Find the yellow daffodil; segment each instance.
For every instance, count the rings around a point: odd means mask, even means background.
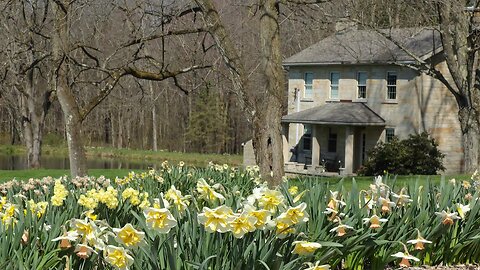
[[[442,218],[442,224],[447,225],[453,225],[455,219],[461,219],[457,214],[457,212],[452,212],[454,213],[447,212],[444,210],[441,212],[435,212],[436,215]]]
[[[174,204],[180,214],[183,214],[186,210],[189,204],[188,200],[189,196],[183,196],[181,192],[182,191],[177,190],[173,184],[170,189],[167,191],[165,195],[165,199]]]
[[[157,231],[161,233],[168,233],[173,227],[177,226],[177,222],[168,209],[160,208],[162,209],[149,207],[144,210],[144,215],[146,218],[146,222],[148,227]]]
[[[68,195],[68,191],[65,187],[61,182],[60,180],[56,180],[55,182],[54,189],[54,194],[51,198],[52,205],[55,206],[62,206],[64,201]]]
[[[377,229],[381,227],[380,223],[384,223],[388,221],[388,219],[379,218],[377,215],[373,215],[369,218],[364,218],[363,220],[364,224],[370,223],[370,228],[375,229]]]
[[[320,265],[320,261],[318,261],[314,264],[310,262],[308,262],[306,263],[308,267],[304,270],[330,270],[330,265]]]
[[[264,209],[271,211],[273,213],[277,211],[278,207],[283,205],[284,201],[284,197],[281,193],[280,191],[274,190],[266,189],[262,195],[258,200],[258,205]]]
[[[294,195],[298,194],[298,186],[291,186],[288,190],[289,194],[293,196],[296,196]]]
[[[292,252],[293,254],[297,254],[303,256],[308,256],[313,254],[317,249],[321,248],[321,244],[315,242],[299,241],[295,241],[291,244],[295,245],[293,250]]]
[[[197,182],[197,191],[199,194],[199,198],[203,199],[207,201],[212,202],[216,201],[218,199],[222,204],[225,199],[225,197],[221,194],[217,192],[202,178],[200,178]]]
[[[95,213],[94,215],[94,210],[90,210],[85,212],[84,211],[85,216],[89,219],[93,221],[95,221],[97,219],[97,215]]]
[[[466,213],[470,211],[471,210],[469,204],[465,205],[461,204],[462,203],[457,203],[457,211],[459,215],[462,218],[460,219],[465,219],[465,217]]]
[[[235,215],[233,220],[229,223],[230,227],[230,229],[235,238],[243,238],[243,236],[247,233],[252,232],[256,230],[256,226],[255,225],[257,221],[257,220],[254,216],[250,215],[246,212],[243,212],[243,213]]]
[[[281,239],[285,238],[286,237],[291,234],[295,233],[296,231],[295,227],[290,223],[283,221],[285,220],[278,219],[275,221],[276,235],[277,237]]]
[[[256,220],[255,226],[256,228],[261,230],[265,229],[265,228],[267,224],[271,219],[271,212],[265,209],[257,210],[252,206],[250,205],[245,205],[244,210],[246,212],[250,215],[256,218],[257,222]]]
[[[280,214],[278,218],[288,222],[286,223],[294,224],[303,223],[308,221],[309,220],[309,216],[307,212],[305,211],[306,207],[306,203],[301,203],[301,204],[295,207],[291,207],[284,212],[284,213]]]
[[[133,263],[133,258],[129,255],[125,249],[121,247],[117,247],[110,245],[108,246],[107,246],[105,250],[106,254],[105,260],[117,269],[123,270],[127,270]]]
[[[465,179],[462,183],[462,187],[465,189],[469,189],[471,186],[470,182],[469,181],[465,181]]]
[[[422,237],[419,230],[417,228],[417,238],[412,240],[407,241],[408,244],[414,244],[415,246],[415,250],[424,250],[424,244],[428,243],[432,243],[432,242],[427,240]]]
[[[216,232],[224,233],[230,230],[230,224],[234,219],[233,212],[231,208],[227,206],[223,205],[213,209],[207,207],[203,207],[202,213],[198,214],[198,222],[203,225],[208,232],[213,232],[218,231]]]
[[[129,223],[127,223],[124,227],[120,229],[116,228],[113,228],[113,230],[116,234],[116,241],[128,247],[133,247],[137,246],[142,243],[144,238],[145,234],[144,232],[138,231]]]

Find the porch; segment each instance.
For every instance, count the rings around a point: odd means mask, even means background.
[[[366,158],[367,152],[375,146],[382,136],[385,124],[385,120],[363,103],[329,103],[306,110],[287,115],[282,118],[284,137],[284,149],[285,173],[316,175],[351,175],[358,170]]]

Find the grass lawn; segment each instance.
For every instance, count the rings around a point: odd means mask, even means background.
[[[53,169],[37,169],[33,170],[0,170],[0,182],[3,182],[11,180],[15,178],[18,180],[26,180],[30,178],[41,178],[47,176],[58,177],[66,175],[70,175],[69,170]],[[88,174],[97,177],[102,175],[113,180],[117,176],[122,177],[128,174],[131,170],[125,169],[90,169]]]
[[[217,154],[186,153],[182,152],[169,152],[161,150],[160,151],[125,149],[120,149],[105,147],[86,147],[86,153],[88,157],[95,158],[109,158],[136,161],[157,161],[160,163],[166,159],[172,163],[178,163],[179,161],[183,161],[187,164],[199,166],[200,165],[206,165],[211,161],[218,164],[224,164],[224,163],[235,166],[241,165],[243,160],[241,155]],[[53,156],[68,157],[68,149],[63,146],[54,146],[44,145],[42,148],[42,154],[48,156]],[[0,154],[7,155],[26,155],[26,150],[24,146],[16,145],[0,145]]]

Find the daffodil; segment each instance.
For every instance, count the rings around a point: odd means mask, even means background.
[[[79,235],[76,231],[68,231],[70,232],[65,232],[62,236],[52,239],[52,241],[57,242],[55,241],[60,241],[59,247],[62,249],[67,249],[71,247],[72,246],[71,243],[72,242],[76,241],[78,239]]]
[[[232,232],[235,238],[242,238],[246,233],[255,231],[256,230],[256,226],[255,225],[258,219],[251,215],[250,216],[247,212],[243,212],[243,213],[235,215],[235,219],[234,219],[229,223],[230,227],[230,229]]]
[[[328,220],[330,221],[334,221],[336,217],[339,212],[337,210],[327,207],[325,211],[323,213],[327,215],[328,215]]]
[[[432,242],[427,240],[422,237],[419,230],[417,228],[417,238],[412,240],[407,241],[408,244],[414,244],[415,246],[415,250],[423,250],[424,248],[424,244],[428,243],[432,243]]]
[[[291,244],[295,245],[293,250],[292,252],[293,254],[297,254],[303,256],[308,256],[313,254],[317,249],[321,248],[321,244],[315,242],[299,241],[295,241]]]
[[[410,196],[403,194],[403,188],[400,193],[401,194],[396,194],[392,192],[392,196],[396,199],[396,205],[399,207],[404,206],[413,201],[413,200],[410,199]]]
[[[249,205],[245,205],[244,207],[244,211],[250,215],[256,218],[256,222],[255,225],[256,229],[260,229],[261,230],[265,229],[265,228],[267,224],[271,219],[271,212],[267,210],[264,209],[256,210],[253,206]]]
[[[364,224],[370,223],[370,228],[375,229],[379,228],[381,227],[380,223],[384,223],[388,221],[388,219],[379,218],[378,216],[374,214],[369,218],[364,218],[363,220]]]
[[[462,187],[465,189],[469,189],[471,186],[470,182],[469,181],[465,181],[465,179],[462,183]]]
[[[198,222],[203,225],[208,232],[213,232],[218,231],[216,232],[224,233],[230,230],[230,223],[235,219],[232,209],[227,206],[223,205],[213,209],[207,207],[203,207],[202,213],[198,214]]]
[[[106,261],[117,269],[123,270],[127,270],[133,263],[133,258],[129,255],[125,249],[121,247],[117,247],[110,245],[106,247],[105,252],[106,254],[105,259]]]
[[[258,205],[263,208],[272,212],[272,213],[276,212],[279,206],[283,205],[284,201],[284,197],[281,193],[280,191],[274,190],[266,189],[263,194],[258,200]]]
[[[306,263],[308,267],[304,270],[330,270],[330,265],[320,265],[320,261],[318,261],[314,264],[310,262],[308,262]]]
[[[331,197],[328,204],[327,203],[328,208],[330,208],[336,210],[341,206],[345,206],[347,204],[336,197],[339,197],[339,195],[338,191],[332,191],[330,190]]]
[[[183,196],[181,192],[182,191],[177,190],[173,184],[170,189],[167,191],[165,195],[165,199],[174,204],[180,214],[183,214],[186,210],[188,206],[189,202],[188,201],[188,194],[187,196]]]
[[[65,187],[61,182],[61,181],[57,179],[55,182],[54,189],[54,194],[51,198],[52,205],[55,206],[62,206],[64,201],[68,195],[68,191]]]
[[[392,210],[390,209],[396,205],[396,204],[388,199],[388,198],[379,197],[378,202],[381,207],[381,212],[384,214],[388,213]]]
[[[305,211],[306,207],[306,203],[301,203],[301,204],[295,207],[291,207],[281,214],[280,214],[278,218],[288,222],[287,223],[295,224],[307,222],[309,220],[309,216],[307,212]]]
[[[281,239],[285,238],[286,237],[291,234],[295,233],[296,231],[295,227],[290,223],[287,221],[282,220],[280,219],[276,219],[274,223],[275,224],[276,232],[276,236]]]
[[[346,233],[346,229],[352,229],[354,228],[348,225],[343,224],[339,224],[338,226],[331,229],[330,232],[336,232],[337,234],[337,236],[341,237],[345,235]]]
[[[199,194],[199,198],[205,199],[207,201],[212,202],[218,199],[222,204],[225,199],[225,197],[221,194],[217,192],[202,178],[200,178],[197,182],[197,191]]]
[[[448,212],[447,213],[444,209],[442,212],[435,212],[436,215],[442,218],[442,224],[447,225],[453,225],[455,219],[460,219],[462,218],[458,216],[457,212],[452,212],[454,213]]]
[[[138,231],[129,223],[127,223],[124,227],[120,229],[118,228],[113,228],[113,230],[116,234],[117,235],[116,240],[127,247],[133,247],[137,246],[142,243],[144,238],[145,234],[144,232]]]
[[[460,219],[465,219],[465,214],[471,210],[469,204],[465,205],[461,204],[462,203],[457,203],[457,211],[459,215],[462,218]]]
[[[77,245],[76,246],[74,252],[78,257],[82,259],[86,259],[90,257],[92,253],[98,254],[97,253],[92,247],[84,244],[79,244]]]
[[[298,192],[298,186],[291,186],[288,190],[289,194],[293,196],[295,196]]]
[[[418,261],[416,262],[420,261],[419,259],[409,254],[405,246],[405,252],[398,252],[392,255],[394,257],[400,258],[402,259],[399,264],[400,267],[405,267],[403,268],[410,267],[410,263],[409,260]]]
[[[144,214],[146,221],[148,227],[157,231],[161,233],[168,233],[173,227],[177,226],[177,222],[168,209],[162,208],[154,208],[151,207],[144,209]]]

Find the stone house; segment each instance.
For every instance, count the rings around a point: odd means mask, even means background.
[[[385,34],[391,37],[397,44],[372,30],[360,30],[351,26],[337,29],[336,33],[285,60],[284,65],[288,72],[288,113],[283,117],[285,170],[289,172],[318,174],[325,171],[340,171],[346,174],[355,173],[366,159],[369,151],[380,141],[390,141],[395,135],[404,140],[410,134],[416,134],[426,131],[438,142],[440,151],[445,154],[444,164],[447,173],[461,172],[463,153],[460,126],[457,114],[458,108],[454,97],[441,82],[407,66],[415,62],[414,55],[432,63],[446,74],[447,67],[443,57],[439,33],[428,29],[397,29],[385,30]],[[245,156],[246,163],[252,157]]]

